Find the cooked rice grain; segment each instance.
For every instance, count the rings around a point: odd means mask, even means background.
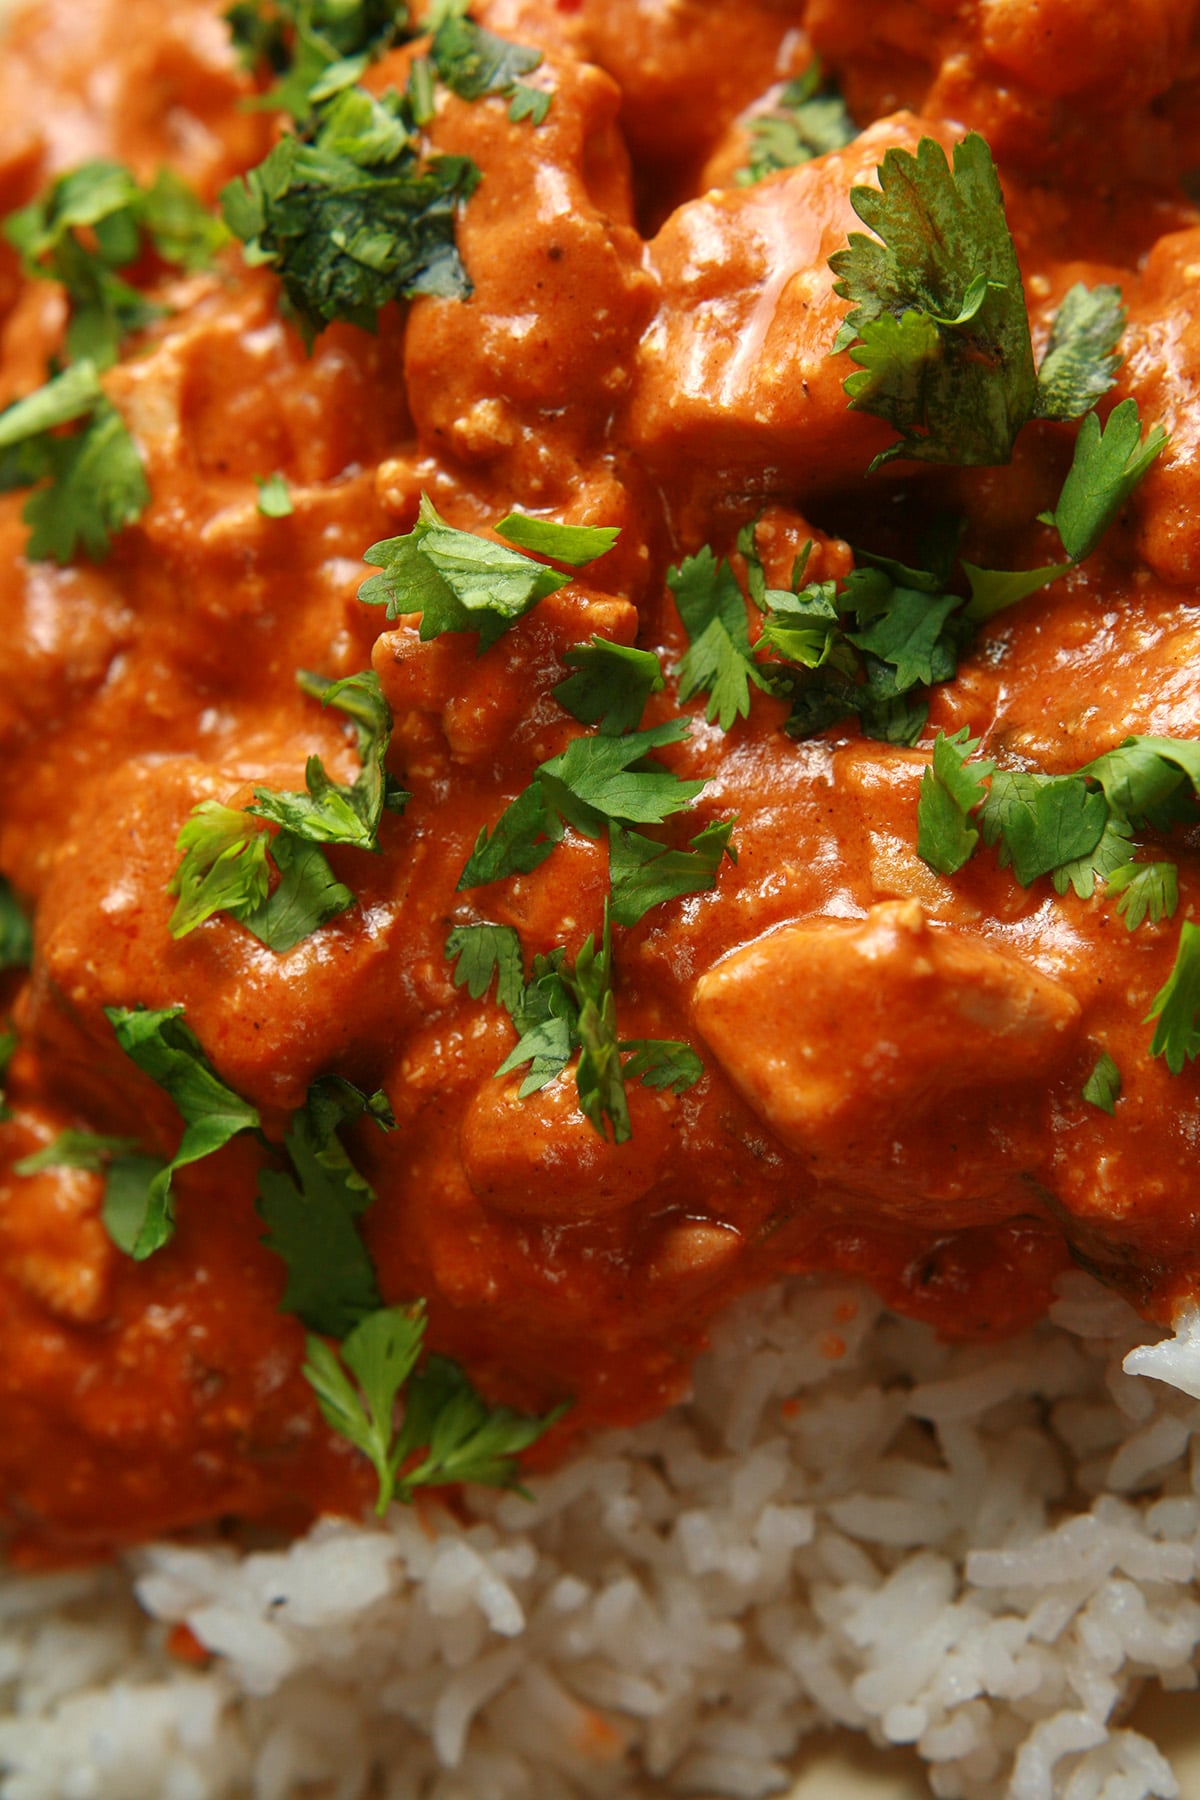
[[[1183,1391],[1122,1371],[1122,1358],[1149,1333],[1122,1303],[1080,1274],[1066,1279],[1051,1323],[999,1348],[948,1348],[857,1289],[799,1283],[746,1303],[729,1318],[696,1371],[694,1400],[656,1423],[597,1441],[588,1456],[538,1484],[534,1501],[475,1493],[476,1522],[465,1528],[440,1508],[393,1512],[386,1525],[324,1520],[292,1548],[249,1553],[158,1544],[128,1559],[128,1580],[109,1573],[8,1581],[0,1590],[1,1792],[5,1800],[357,1800],[566,1800],[567,1796],[765,1795],[786,1791],[796,1746],[808,1731],[834,1722],[917,1750],[940,1800],[1174,1800],[1181,1790],[1164,1757],[1119,1719],[1144,1677],[1195,1687],[1200,1608],[1194,1583],[1200,1527],[1200,1404]],[[166,1627],[179,1621],[216,1655],[207,1673],[181,1667],[165,1652]],[[1164,1372],[1188,1358],[1183,1336],[1144,1365]]]

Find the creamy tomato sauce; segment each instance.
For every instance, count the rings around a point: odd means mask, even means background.
[[[571,1402],[530,1460],[554,1458],[595,1427],[641,1419],[681,1396],[712,1317],[736,1294],[792,1272],[851,1272],[951,1337],[1000,1338],[1044,1312],[1056,1277],[1076,1258],[1165,1324],[1200,1274],[1195,1222],[1196,1077],[1150,1056],[1146,1017],[1200,893],[1195,849],[1180,840],[1177,919],[1127,932],[1111,901],[1019,885],[987,850],[947,878],[916,855],[916,802],[935,731],[967,728],[1005,767],[1071,770],[1135,732],[1196,737],[1200,512],[1195,503],[1200,225],[1174,178],[1194,161],[1195,0],[1136,8],[723,0],[668,9],[642,0],[492,0],[479,21],[545,51],[546,121],[510,120],[506,100],[439,97],[430,145],[474,158],[482,177],[456,228],[473,293],[388,308],[375,334],[337,323],[307,350],[279,309],[278,281],[229,250],[211,274],[145,276],[170,311],[131,340],[104,382],[144,459],[152,500],[103,562],[28,562],[20,492],[0,498],[0,867],[34,917],[33,969],[5,978],[16,1032],[0,1146],[6,1168],[70,1128],[128,1136],[169,1157],[181,1131],[172,1103],[120,1053],[103,1008],[180,1006],[223,1081],[257,1107],[276,1145],[312,1081],[331,1072],[389,1096],[399,1129],[353,1128],[346,1145],[379,1197],[361,1222],[385,1301],[427,1300],[431,1346],[459,1360],[485,1396],[530,1410]],[[662,904],[613,938],[621,1036],[685,1040],[703,1057],[703,1078],[682,1095],[630,1084],[631,1141],[604,1141],[582,1115],[570,1071],[528,1099],[494,1072],[515,1042],[506,1011],[455,986],[444,946],[452,925],[484,919],[516,928],[527,959],[599,933],[608,881],[606,846],[572,830],[537,870],[462,893],[456,883],[479,833],[582,728],[553,699],[567,651],[595,635],[657,651],[669,672],[688,646],[664,575],[705,544],[735,560],[737,530],[756,517],[767,581],[783,586],[810,539],[809,581],[845,575],[858,542],[911,559],[921,525],[948,506],[966,517],[963,557],[999,569],[1053,561],[1052,536],[1036,520],[1070,463],[1072,430],[1034,423],[998,470],[865,469],[895,434],[847,405],[830,256],[857,225],[848,196],[891,148],[957,140],[970,125],[993,137],[1038,345],[1071,283],[1119,282],[1129,313],[1117,385],[1172,441],[1088,562],[984,628],[911,750],[864,739],[853,718],[804,743],[784,734],[785,703],[765,693],[725,732],[689,701],[690,735],[660,758],[706,787],[669,841],[736,813],[735,849],[712,890]],[[101,1221],[104,1175],[77,1168],[0,1175],[0,1505],[17,1555],[58,1558],[233,1514],[298,1526],[322,1508],[356,1510],[374,1491],[365,1461],[321,1422],[255,1198],[268,1149],[245,1137],[175,1176],[177,1235],[140,1264],[114,1247]],[[22,205],[55,173],[96,155],[180,171],[206,198],[265,154],[276,123],[241,104],[252,88],[207,0],[44,0],[13,25],[0,68],[0,204]],[[281,955],[223,914],[178,941],[169,932],[176,835],[199,800],[245,806],[256,783],[295,790],[313,753],[344,780],[359,766],[344,721],[296,688],[297,668],[337,677],[371,667],[395,716],[388,766],[412,795],[402,816],[384,814],[379,853],[329,851],[359,903]],[[422,491],[454,526],[487,534],[509,509],[622,530],[616,546],[480,654],[469,633],[431,639],[356,599],[367,545],[412,529]],[[745,187],[746,109],[808,62],[814,46],[841,80],[862,134],[845,148]],[[0,274],[0,403],[39,386],[65,331],[61,289],[23,280],[7,249]],[[1102,1048],[1120,1065],[1124,1092],[1111,1118],[1080,1095]],[[255,477],[284,475],[294,512],[263,517]],[[404,85],[407,47],[371,67],[370,88]],[[671,677],[643,723],[681,712]]]

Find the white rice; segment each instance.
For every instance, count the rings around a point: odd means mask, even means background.
[[[761,1796],[786,1791],[797,1744],[812,1729],[838,1723],[917,1751],[940,1800],[1175,1800],[1182,1790],[1160,1752],[1120,1720],[1145,1677],[1175,1689],[1196,1687],[1200,1620],[1200,1401],[1121,1364],[1149,1332],[1124,1304],[1080,1274],[1065,1279],[1052,1323],[1000,1347],[950,1349],[857,1289],[798,1282],[739,1307],[696,1370],[694,1401],[658,1422],[598,1441],[588,1456],[536,1485],[536,1500],[474,1493],[475,1522],[464,1526],[439,1507],[394,1511],[385,1524],[325,1520],[291,1548],[249,1551],[157,1545],[130,1557],[126,1571],[9,1580],[0,1587],[0,1794],[7,1800],[511,1800],[566,1800],[566,1796]],[[1130,1366],[1196,1383],[1197,1333],[1186,1319],[1174,1345],[1130,1358]],[[166,1626],[181,1620],[217,1655],[208,1671],[189,1669],[165,1653]]]

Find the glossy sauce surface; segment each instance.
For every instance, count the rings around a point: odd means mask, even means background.
[[[935,730],[966,727],[1006,766],[1071,770],[1134,731],[1197,736],[1199,226],[1156,148],[1188,85],[1195,5],[1153,8],[1152,28],[1099,42],[1074,6],[856,5],[493,0],[478,18],[544,49],[553,102],[543,125],[510,121],[504,100],[439,98],[431,146],[473,157],[483,175],[457,230],[474,293],[389,309],[375,335],[337,324],[306,349],[278,311],[276,282],[229,253],[216,272],[163,284],[170,310],[104,379],[145,459],[153,500],[102,565],[26,563],[20,493],[0,497],[0,867],[35,915],[36,961],[5,995],[19,1035],[0,1140],[5,1167],[70,1127],[130,1135],[165,1156],[179,1140],[175,1109],[118,1051],[103,1007],[180,1005],[223,1080],[259,1107],[272,1142],[322,1073],[387,1091],[400,1129],[350,1133],[352,1155],[379,1195],[363,1226],[386,1301],[428,1300],[431,1344],[460,1360],[487,1396],[531,1409],[569,1398],[572,1410],[534,1455],[551,1459],[595,1427],[642,1418],[680,1396],[712,1315],[735,1294],[791,1271],[852,1271],[953,1337],[998,1337],[1039,1315],[1073,1255],[1163,1322],[1200,1274],[1194,1203],[1197,1079],[1150,1058],[1146,1015],[1200,891],[1195,849],[1181,842],[1178,921],[1127,933],[1111,903],[1018,886],[987,852],[947,879],[916,856],[916,796]],[[534,873],[458,892],[477,834],[580,729],[553,697],[569,649],[596,634],[658,651],[668,671],[687,647],[664,573],[706,543],[733,557],[737,528],[756,517],[768,580],[782,584],[810,538],[809,580],[846,573],[853,540],[910,553],[919,522],[947,504],[965,514],[964,557],[997,568],[1052,561],[1053,534],[1034,522],[1070,460],[1070,431],[1033,424],[1004,470],[863,473],[890,430],[846,406],[829,256],[856,224],[848,198],[889,148],[993,123],[1037,339],[1072,281],[1120,281],[1130,313],[1118,390],[1171,430],[1170,447],[1089,563],[984,631],[911,751],[838,730],[797,744],[770,695],[724,733],[691,701],[691,735],[661,758],[707,786],[670,841],[736,813],[736,849],[711,892],[660,905],[614,939],[621,1036],[685,1039],[703,1055],[704,1077],[683,1096],[631,1086],[632,1141],[603,1142],[579,1111],[570,1072],[528,1100],[493,1073],[515,1041],[506,1012],[455,987],[443,947],[452,925],[482,918],[517,928],[527,959],[600,930],[607,849],[574,831]],[[230,1514],[292,1523],[369,1497],[365,1464],[323,1426],[302,1373],[303,1326],[278,1310],[285,1276],[254,1207],[264,1149],[244,1140],[177,1176],[177,1236],[141,1265],[114,1249],[99,1219],[104,1179],[77,1169],[0,1175],[0,1502],[18,1555],[68,1556]],[[0,69],[0,199],[11,208],[83,156],[114,154],[145,176],[167,160],[210,196],[270,142],[211,5],[138,0],[50,0],[17,23]],[[358,767],[347,731],[295,686],[300,667],[335,677],[373,666],[396,719],[389,765],[413,795],[402,818],[385,814],[380,854],[330,853],[360,904],[281,956],[222,915],[178,942],[168,932],[177,831],[200,799],[245,805],[255,783],[297,789],[311,753],[346,780]],[[455,526],[486,532],[509,508],[622,529],[618,545],[486,651],[461,634],[432,640],[356,600],[366,545],[411,529],[423,490]],[[864,134],[843,150],[744,188],[745,109],[809,58],[805,30],[844,81]],[[37,386],[65,324],[57,289],[22,281],[3,254],[0,403]],[[1075,128],[1118,115],[1135,180],[1070,178]],[[1073,18],[1097,65],[1061,94],[1046,73]],[[1080,1097],[1101,1048],[1122,1067],[1125,1091],[1111,1119]],[[295,512],[263,518],[254,477],[284,474]],[[372,69],[371,86],[403,85],[409,50]],[[680,711],[671,680],[644,723]],[[1004,106],[1033,121],[1015,153]]]

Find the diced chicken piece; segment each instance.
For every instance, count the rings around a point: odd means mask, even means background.
[[[736,951],[699,979],[694,992],[695,1017],[703,1034],[735,1085],[790,1149],[854,1173],[856,1159],[877,1160],[898,1131],[928,1117],[949,1095],[1047,1074],[1068,1055],[1081,1008],[1071,993],[1000,946],[930,923],[918,901],[879,903],[861,921],[819,919],[774,932]]]

